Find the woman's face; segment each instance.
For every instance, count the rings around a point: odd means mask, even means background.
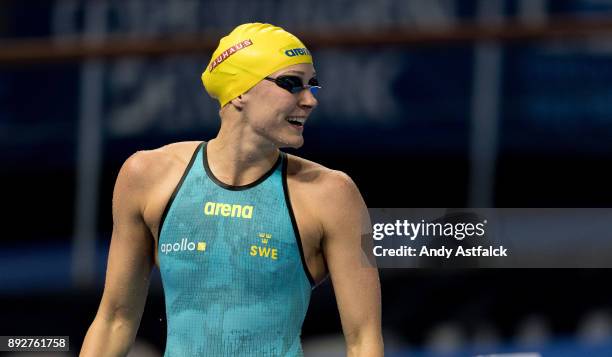
[[[284,147],[298,148],[302,146],[304,140],[302,134],[306,120],[318,103],[311,91],[307,89],[300,90],[296,93],[292,93],[285,89],[278,86],[274,81],[263,80],[243,95],[244,106],[243,110],[245,119],[254,132],[268,140],[279,148]],[[315,75],[313,64],[298,64],[287,67],[268,76],[268,78],[276,78],[284,76],[294,76],[300,78],[303,84],[307,84]]]

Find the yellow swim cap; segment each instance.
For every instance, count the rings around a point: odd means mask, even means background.
[[[218,48],[214,52],[210,62],[202,75],[202,80],[206,90],[210,96],[217,99],[222,107],[231,100],[246,92],[267,76],[285,67],[302,63],[313,63],[311,55],[304,45],[298,38],[281,28],[269,24],[257,23],[248,23],[236,27],[231,33],[220,40]]]

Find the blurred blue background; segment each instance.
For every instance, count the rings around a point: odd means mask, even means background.
[[[305,146],[294,153],[351,175],[369,207],[612,207],[612,98],[612,0],[315,0],[311,1],[81,0],[0,1],[0,152],[4,229],[0,258],[0,335],[70,335],[73,354],[77,352],[99,304],[112,225],[110,206],[113,184],[122,162],[137,150],[152,149],[174,141],[212,139],[219,127],[217,104],[207,96],[199,79],[220,36],[242,22],[271,22],[301,36],[313,53],[320,83],[319,105],[305,128]],[[388,356],[468,356],[497,352],[537,352],[545,356],[612,356],[612,293],[609,270],[382,270],[384,338]],[[303,332],[306,356],[342,355],[341,329],[330,282],[315,290]],[[165,320],[160,279],[155,278],[137,339],[145,356],[164,349]],[[192,44],[188,51],[171,47],[184,40]],[[151,43],[145,50],[136,45]]]

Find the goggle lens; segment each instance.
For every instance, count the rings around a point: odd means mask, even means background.
[[[309,80],[307,85],[304,85],[301,78],[297,76],[280,76],[276,78],[272,78],[266,77],[265,79],[275,82],[278,86],[288,91],[293,94],[298,93],[305,89],[309,89],[313,95],[317,93],[320,88],[321,88],[317,79],[313,77]]]

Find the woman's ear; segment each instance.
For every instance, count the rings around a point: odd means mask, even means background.
[[[239,95],[239,96],[235,98],[230,101],[233,106],[239,111],[243,111],[242,110],[244,107],[244,103],[242,95]]]

